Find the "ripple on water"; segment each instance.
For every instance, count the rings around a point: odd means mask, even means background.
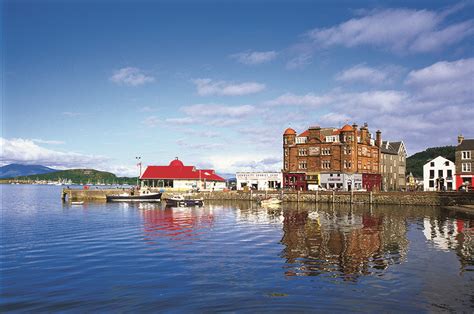
[[[208,204],[203,208],[169,209],[157,204],[108,204],[92,203],[77,207],[62,205],[58,197],[60,190],[54,187],[26,186],[4,186],[12,191],[3,194],[1,213],[2,240],[0,244],[2,263],[1,275],[0,306],[3,311],[147,311],[151,310],[200,312],[235,311],[257,312],[262,311],[303,312],[322,311],[411,311],[472,311],[474,296],[472,286],[474,279],[472,220],[461,217],[448,217],[438,208],[380,207],[371,209],[360,206],[342,206],[338,207],[290,205],[270,210],[256,207],[249,203]]]

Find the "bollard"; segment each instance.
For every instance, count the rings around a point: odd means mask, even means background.
[[[372,204],[373,202],[372,190],[371,192],[370,190],[369,195],[369,204]]]

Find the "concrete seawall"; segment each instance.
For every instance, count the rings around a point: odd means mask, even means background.
[[[309,192],[277,191],[252,191],[248,192],[238,191],[216,191],[212,192],[201,192],[193,193],[193,197],[208,200],[216,200],[257,201],[269,197],[277,197],[286,202],[323,203],[350,203],[396,205],[418,205],[441,206],[464,205],[474,205],[474,192],[366,192],[345,192],[313,191]],[[119,189],[87,190],[63,189],[62,194],[62,199],[68,199],[72,201],[105,201],[107,195],[119,194],[123,191]],[[167,198],[177,192],[170,191],[163,194],[163,198]]]

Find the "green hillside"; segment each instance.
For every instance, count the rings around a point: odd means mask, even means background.
[[[441,156],[450,160],[454,162],[455,160],[455,146],[445,146],[443,147],[435,147],[426,149],[425,151],[419,152],[407,158],[407,167],[406,172],[408,175],[411,171],[415,177],[423,177],[423,165],[430,160],[435,158]]]
[[[15,177],[16,180],[37,180],[55,181],[64,180],[71,180],[75,184],[85,184],[89,183],[94,184],[100,183],[111,184],[136,184],[136,178],[122,177],[118,177],[114,174],[109,172],[105,172],[92,169],[72,169],[68,170],[58,171],[52,173],[40,174],[27,176],[23,176]]]

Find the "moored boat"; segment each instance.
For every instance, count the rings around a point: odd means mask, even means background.
[[[282,200],[275,198],[267,198],[269,199],[264,199],[260,201],[260,204],[263,206],[273,206],[278,205],[282,203]]]
[[[161,197],[162,193],[148,193],[144,192],[146,193],[140,193],[137,195],[135,195],[131,193],[124,193],[117,195],[112,195],[106,196],[107,202],[114,202],[118,201],[131,202],[157,202],[161,201]]]
[[[186,207],[199,206],[203,206],[204,203],[202,198],[200,199],[196,199],[186,198],[181,195],[177,195],[179,196],[174,196],[170,198],[164,199],[166,203],[166,206],[173,207]]]

